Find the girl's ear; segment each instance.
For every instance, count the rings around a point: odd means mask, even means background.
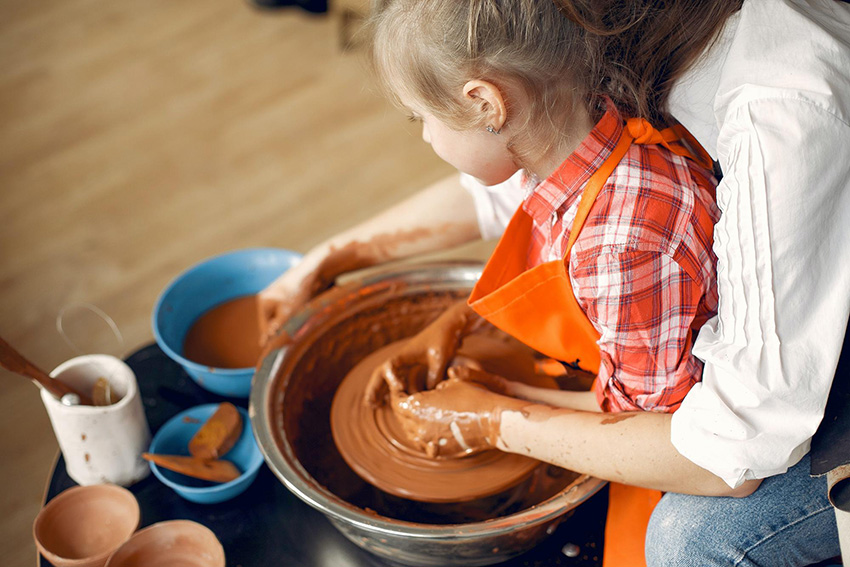
[[[507,117],[504,99],[500,90],[492,83],[481,80],[470,80],[463,86],[463,94],[464,98],[472,103],[482,119],[484,123],[493,128],[497,132],[501,130],[505,123]]]

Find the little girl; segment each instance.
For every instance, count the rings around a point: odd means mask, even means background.
[[[410,394],[436,386],[460,339],[477,314],[545,354],[598,373],[594,403],[584,394],[562,394],[558,405],[611,412],[630,410],[674,411],[701,374],[701,363],[689,352],[697,329],[715,312],[717,302],[711,239],[718,213],[713,200],[715,180],[710,171],[711,163],[680,127],[659,132],[643,120],[625,120],[610,99],[592,95],[593,41],[548,1],[456,2],[393,0],[385,3],[375,17],[373,55],[376,71],[392,97],[423,124],[423,137],[441,158],[487,185],[502,183],[522,168],[527,195],[489,262],[468,303],[452,309],[372,378],[369,401],[379,402],[385,380],[394,394]],[[428,350],[437,360],[426,383],[415,383],[414,367]],[[546,460],[547,456],[530,447],[530,454]],[[435,439],[423,439],[421,443],[433,446]],[[448,383],[443,388],[469,387]]]

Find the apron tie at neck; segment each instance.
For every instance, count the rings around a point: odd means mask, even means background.
[[[666,137],[652,126],[648,121],[642,118],[629,118],[626,123],[626,127],[635,144],[663,144],[674,141],[677,137],[674,133],[670,132],[671,136]]]
[[[714,167],[713,159],[686,128],[680,124],[675,125],[660,131],[656,129],[646,119],[634,117],[627,120],[624,128],[628,135],[633,139],[633,143],[641,145],[650,144],[660,144],[675,154],[692,160],[704,168],[713,171]]]

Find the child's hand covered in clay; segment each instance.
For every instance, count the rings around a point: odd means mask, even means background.
[[[469,377],[465,368],[453,368],[448,371],[449,379],[439,383],[434,389],[410,395],[395,393],[391,396],[393,412],[400,421],[408,439],[431,457],[447,457],[460,456],[495,448],[499,434],[501,413],[506,410],[519,411],[525,402],[495,393],[476,381],[464,379],[460,376]]]
[[[408,341],[400,353],[379,366],[370,379],[365,392],[365,402],[375,408],[383,403],[388,388],[390,394],[410,394],[432,389],[445,378],[446,368],[455,355],[464,336],[469,332],[471,324],[479,318],[469,307],[464,300],[448,308],[432,323]]]
[[[454,362],[462,362],[461,366],[453,364],[448,373],[451,377],[468,382],[472,382],[485,387],[492,392],[500,395],[512,397],[517,397],[515,389],[518,383],[498,375],[490,373],[480,368],[480,366],[466,364],[459,358]]]

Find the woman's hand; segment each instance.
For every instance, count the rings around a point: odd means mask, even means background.
[[[365,392],[365,402],[374,407],[381,405],[388,390],[390,394],[412,394],[433,388],[444,379],[447,366],[454,357],[463,338],[479,318],[464,300],[451,306],[426,328],[409,340],[401,352],[377,368],[371,377]]]
[[[471,382],[484,387],[494,393],[504,396],[513,397],[517,397],[517,387],[523,384],[483,370],[478,364],[467,364],[461,358],[457,358],[448,370],[448,374],[452,377],[462,381]]]
[[[308,252],[297,265],[287,271],[265,289],[258,296],[258,301],[261,335],[261,343],[265,344],[275,336],[290,317],[315,297],[333,286],[337,277],[342,274],[373,265],[383,259],[372,251],[373,246],[353,241],[344,246],[336,247],[330,244],[321,245]]]
[[[484,450],[495,448],[499,434],[501,412],[507,409],[519,410],[525,402],[494,393],[475,379],[490,380],[493,375],[464,367],[453,367],[448,370],[449,379],[441,382],[433,389],[409,395],[395,392],[391,396],[392,409],[405,431],[407,438],[432,458],[440,456],[448,457],[465,455]]]
[[[261,346],[265,346],[276,335],[287,320],[317,294],[331,286],[334,280],[324,282],[319,269],[320,262],[308,253],[300,262],[288,270],[258,294],[258,311]]]

